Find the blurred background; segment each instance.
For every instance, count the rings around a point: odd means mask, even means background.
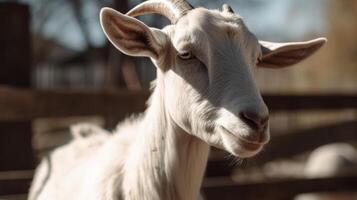
[[[261,40],[281,42],[310,40],[319,37],[328,37],[328,43],[316,54],[307,60],[293,67],[280,70],[258,70],[257,80],[265,99],[271,110],[271,124],[272,142],[260,156],[242,163],[235,163],[222,152],[213,150],[207,171],[207,179],[204,185],[207,199],[235,199],[237,192],[242,195],[241,199],[291,199],[300,193],[336,191],[339,194],[313,194],[296,197],[300,200],[315,199],[357,199],[353,191],[357,191],[357,154],[355,150],[357,137],[357,0],[225,0],[244,20],[251,31]],[[69,125],[81,122],[93,123],[112,130],[118,121],[133,112],[143,111],[149,92],[150,82],[155,79],[156,70],[149,59],[128,57],[122,54],[109,44],[101,29],[98,16],[100,9],[105,6],[112,7],[124,13],[142,1],[138,0],[0,0],[0,65],[2,70],[0,74],[0,199],[24,199],[35,166],[39,159],[50,150],[71,140]],[[161,28],[168,24],[168,20],[158,15],[148,15],[139,18],[150,26]],[[224,2],[211,0],[188,0],[193,5],[216,9],[220,9]],[[233,181],[241,190],[235,188],[223,198],[220,189],[226,180]]]

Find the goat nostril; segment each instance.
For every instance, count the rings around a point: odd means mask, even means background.
[[[269,119],[269,117],[268,116],[264,116],[257,114],[259,113],[253,112],[241,112],[239,116],[243,122],[244,121],[247,124],[252,128],[256,129],[260,129],[265,128],[266,125]]]

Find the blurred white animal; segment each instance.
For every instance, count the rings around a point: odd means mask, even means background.
[[[247,29],[240,16],[236,15],[230,7],[225,5],[221,11],[202,8],[194,8],[184,0],[150,0],[142,3],[125,15],[109,8],[102,9],[100,16],[102,27],[108,38],[120,51],[129,55],[150,57],[157,68],[157,80],[146,111],[143,115],[120,124],[113,135],[100,130],[101,134],[85,133],[76,134],[77,139],[67,145],[56,150],[42,162],[37,170],[30,192],[30,200],[120,200],[193,200],[198,198],[201,184],[209,152],[209,146],[214,146],[225,150],[236,156],[243,158],[255,156],[269,140],[268,110],[254,82],[253,72],[256,67],[282,68],[296,63],[308,57],[322,46],[326,40],[322,38],[306,42],[294,43],[283,43],[259,42],[253,34]],[[167,17],[173,23],[161,30],[149,27],[133,17],[150,13],[158,13]]]
[[[357,170],[357,153],[356,149],[352,146],[348,144],[340,143],[335,144],[331,144],[320,147],[313,151],[309,157],[305,169],[305,176],[309,178],[315,178],[332,177],[336,176],[349,174],[353,173],[356,174]],[[350,192],[348,193],[334,193],[336,194],[329,193],[307,194],[299,195],[295,200],[357,200],[357,192]]]

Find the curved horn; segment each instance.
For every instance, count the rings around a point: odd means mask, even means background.
[[[229,4],[224,4],[223,7],[222,6],[224,12],[234,13],[234,11],[231,6],[227,5]]]
[[[155,13],[160,14],[166,17],[170,20],[172,24],[174,24],[183,16],[189,11],[193,9],[193,6],[184,0],[149,0],[140,4],[128,12],[127,15],[130,16],[134,17],[146,14]]]

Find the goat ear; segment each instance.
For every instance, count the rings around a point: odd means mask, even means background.
[[[326,38],[320,38],[304,42],[280,43],[275,43],[263,41],[260,41],[261,48],[262,52],[262,58],[258,61],[257,65],[258,67],[273,68],[281,68],[290,66],[295,64],[305,59],[311,55],[323,46],[327,42]]]
[[[111,43],[118,49],[122,52],[128,55],[135,56],[144,56],[153,58],[158,60],[159,53],[162,49],[162,45],[160,45],[158,38],[156,38],[157,31],[151,29],[140,21],[132,17],[123,14],[113,9],[109,8],[102,8],[100,14],[100,20],[102,28],[105,34]]]

